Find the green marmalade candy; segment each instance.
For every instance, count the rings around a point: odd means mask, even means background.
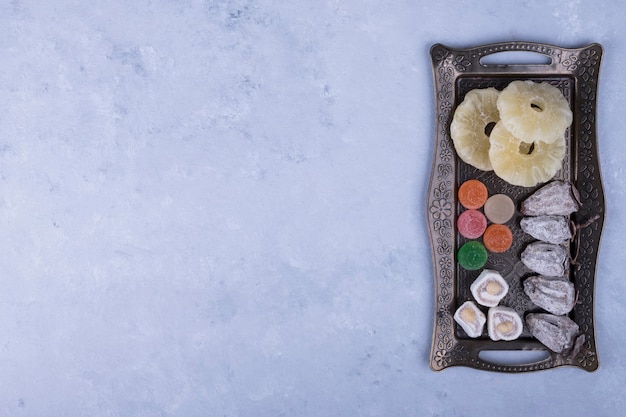
[[[473,271],[482,268],[486,263],[488,254],[482,243],[478,241],[470,241],[462,245],[457,254],[457,261],[464,269]]]

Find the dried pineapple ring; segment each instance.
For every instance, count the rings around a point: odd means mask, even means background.
[[[559,89],[546,82],[538,83],[529,80],[525,81],[518,80],[510,83],[500,94],[497,101],[497,107],[500,113],[500,118],[507,129],[515,136],[529,143],[540,141],[551,143],[556,142],[563,137],[566,129],[572,123],[573,117],[572,112],[567,101]]]
[[[450,128],[450,132],[457,155],[465,162],[483,171],[491,171],[492,167],[489,157],[489,137],[486,132],[489,125],[497,123],[500,119],[496,103],[500,92],[494,88],[475,89],[468,92],[463,101],[456,109]]]
[[[539,141],[532,143],[523,142],[506,129],[500,120],[493,129],[490,136],[490,146],[489,155],[496,175],[511,184],[526,187],[531,187],[551,179],[557,172],[561,168],[566,149],[564,137],[553,143],[549,143]]]

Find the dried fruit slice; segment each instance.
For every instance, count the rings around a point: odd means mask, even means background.
[[[517,339],[521,335],[523,327],[522,320],[515,310],[508,307],[499,306],[495,307],[491,307],[488,312],[488,333],[490,338],[495,341],[502,340],[509,341]]]
[[[501,274],[494,270],[485,269],[481,273],[470,286],[470,290],[473,296],[478,303],[484,306],[491,307],[497,306],[507,293],[509,289],[509,285],[504,279]]]
[[[553,181],[538,190],[522,202],[520,209],[521,213],[528,216],[551,215],[561,215],[566,216],[577,211],[581,205],[578,191],[571,183],[562,181]]]
[[[543,142],[524,142],[506,129],[502,121],[496,124],[491,133],[490,140],[489,156],[495,174],[510,184],[527,187],[531,187],[551,179],[561,167],[566,150],[564,137],[550,144]]]
[[[526,322],[532,335],[552,351],[559,353],[564,353],[570,350],[574,345],[576,337],[579,332],[579,327],[576,323],[566,316],[558,316],[550,314],[537,313],[531,313],[526,316]]]
[[[569,220],[563,216],[556,216],[542,215],[544,216],[529,217],[525,217],[520,221],[520,225],[523,231],[536,239],[549,243],[558,244],[562,244],[571,239],[572,235],[572,232]]]
[[[540,276],[533,276],[526,279],[523,285],[524,291],[535,305],[555,315],[563,315],[569,313],[574,307],[576,300],[574,283],[565,278],[552,278]]]
[[[564,134],[568,126],[572,123],[573,115],[568,103],[559,89],[546,82],[536,83],[530,80],[524,81],[518,80],[510,83],[503,90],[497,100],[497,105],[502,123],[512,135],[528,143],[541,141],[547,143],[559,142],[564,139]]]
[[[465,301],[456,311],[454,315],[454,319],[472,339],[481,335],[486,321],[486,318],[483,312],[471,301]]]
[[[489,137],[487,133],[489,127],[500,119],[496,103],[500,92],[494,88],[473,89],[467,93],[462,103],[457,106],[450,127],[450,133],[457,155],[465,162],[483,171],[491,171],[492,167],[489,156]]]
[[[564,246],[541,242],[533,242],[528,245],[521,254],[521,259],[522,263],[535,272],[541,275],[553,277],[560,277],[564,275],[565,271],[565,263],[569,256]]]

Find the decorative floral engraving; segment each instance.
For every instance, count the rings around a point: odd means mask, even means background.
[[[466,71],[471,64],[471,62],[463,55],[460,54],[455,57],[454,56],[453,64],[456,70],[462,72]]]
[[[453,171],[453,169],[452,164],[448,163],[443,163],[438,165],[437,169],[439,176],[438,174],[438,179],[442,180],[451,175]]]
[[[441,300],[440,308],[437,314],[437,321],[440,327],[448,328],[452,323],[452,317],[451,313],[447,304],[443,304],[448,297],[443,297]]]
[[[445,162],[450,162],[453,157],[453,153],[452,149],[448,148],[442,148],[440,155],[441,160]]]
[[[563,63],[563,64],[566,68],[568,71],[573,72],[577,69],[579,63],[577,54],[571,54]]]
[[[451,247],[447,239],[438,238],[440,239],[437,239],[437,251],[439,255],[450,255],[451,253]]]
[[[452,267],[452,259],[449,257],[442,257],[439,262],[441,269],[442,267],[442,272],[448,270],[450,270]],[[448,274],[448,278],[449,276],[451,274]]]
[[[596,369],[598,365],[597,364],[597,358],[590,343],[586,342],[577,356],[577,361],[579,365],[583,368],[588,369]]]
[[[443,369],[451,364],[452,359],[449,354],[448,356],[448,351],[444,349],[440,349],[435,352],[434,357],[434,361],[439,369]]]
[[[450,355],[451,355],[454,360],[458,362],[463,362],[469,358],[470,354],[470,353],[469,349],[465,346],[461,344],[457,344],[454,348]]]
[[[452,204],[448,201],[444,199],[440,199],[434,201],[431,207],[431,212],[434,218],[438,220],[446,219],[451,216],[452,212]]]

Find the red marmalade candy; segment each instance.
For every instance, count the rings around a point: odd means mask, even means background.
[[[459,233],[464,237],[471,239],[479,238],[484,233],[487,226],[487,220],[483,213],[474,209],[464,211],[460,214],[457,220],[457,228]]]

